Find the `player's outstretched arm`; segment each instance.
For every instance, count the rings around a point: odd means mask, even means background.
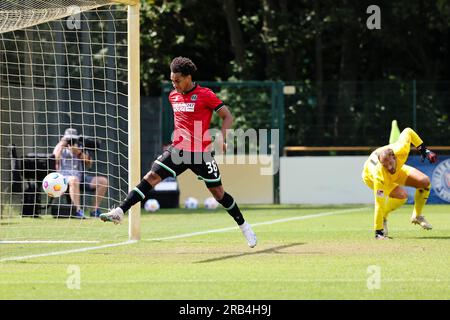
[[[405,144],[412,144],[416,147],[420,146],[423,142],[422,140],[416,132],[412,129],[408,127],[402,131],[398,140]]]

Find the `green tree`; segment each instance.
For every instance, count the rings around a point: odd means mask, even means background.
[[[372,2],[356,0],[318,0],[314,1],[264,0],[257,1],[215,0],[206,1],[192,0],[180,1],[142,0],[141,24],[142,92],[147,95],[160,95],[160,81],[168,79],[168,64],[178,54],[190,57],[200,66],[196,80],[281,80],[287,82],[296,81],[298,95],[286,98],[286,139],[293,144],[366,144],[384,141],[379,133],[389,130],[392,118],[398,118],[400,126],[411,125],[412,80],[417,79],[417,108],[420,124],[426,131],[432,131],[432,124],[436,124],[436,141],[439,135],[448,136],[448,101],[441,81],[450,79],[449,44],[450,0],[419,0],[377,1],[381,11],[381,30],[369,30],[365,24],[369,15],[365,11]],[[248,104],[236,107],[242,115],[255,109],[255,105]],[[249,94],[243,91],[232,97],[234,101],[245,101],[239,94]]]
[[[170,72],[169,65],[173,58],[180,55],[190,57],[199,67],[196,79],[209,80],[227,78],[228,72],[224,62],[232,60],[232,53],[227,42],[228,38],[225,19],[220,8],[220,0],[205,1],[189,0],[184,1],[178,0],[172,1],[158,0],[142,0],[141,13],[141,68],[142,90],[144,95],[160,95],[160,84],[162,80],[168,80]]]

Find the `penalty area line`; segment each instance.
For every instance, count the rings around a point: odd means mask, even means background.
[[[0,240],[0,244],[68,244],[89,243],[100,243],[100,241],[94,240],[91,241],[87,240]]]
[[[327,212],[323,212],[314,214],[293,217],[273,220],[251,224],[252,227],[263,225],[269,225],[273,224],[293,221],[300,220],[304,220],[323,217],[360,211],[365,210],[370,207],[367,206],[358,208],[341,210]],[[165,237],[148,239],[144,239],[141,241],[156,241],[171,240],[175,239],[184,238],[213,233],[227,232],[228,231],[239,229],[239,226],[231,227],[196,232]]]
[[[60,251],[53,252],[47,253],[37,254],[22,256],[10,257],[2,258],[1,257],[0,262],[13,261],[26,260],[35,258],[53,256],[85,252],[95,250],[126,245],[137,243],[137,241],[135,240],[128,240],[128,241],[117,243],[109,244],[98,246],[90,247],[75,249]]]

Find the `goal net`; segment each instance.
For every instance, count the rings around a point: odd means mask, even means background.
[[[133,142],[133,153],[139,155],[139,135],[139,118],[130,120],[130,114],[139,117],[139,110],[131,110],[131,106],[139,106],[137,75],[130,77],[130,52],[138,52],[139,42],[134,39],[130,45],[130,11],[138,1],[76,0],[7,0],[0,3],[0,257],[41,252],[58,243],[58,249],[75,247],[85,243],[94,243],[139,237],[135,221],[129,232],[127,228],[115,228],[90,215],[97,206],[102,213],[117,205],[127,195],[131,178],[140,174],[131,172],[135,166],[129,156],[129,145]],[[49,173],[57,170],[54,148],[69,131],[73,135],[67,140],[69,146],[76,145],[91,156],[92,162],[72,169],[80,172],[78,177],[81,182],[78,193],[76,186],[59,198],[49,198],[42,190],[42,179]],[[88,219],[80,219],[76,213],[80,208]],[[133,10],[136,20],[138,25],[139,16]]]

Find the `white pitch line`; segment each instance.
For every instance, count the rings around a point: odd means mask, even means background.
[[[268,225],[298,220],[303,220],[322,217],[326,216],[335,215],[353,212],[360,211],[367,209],[369,207],[361,207],[363,208],[358,208],[342,210],[312,214],[303,216],[299,216],[268,221],[251,224],[252,227],[262,225]],[[202,231],[191,233],[177,235],[166,237],[147,239],[143,239],[143,241],[155,241],[170,240],[175,239],[184,238],[213,233],[217,233],[229,231],[234,230],[240,228],[238,226],[232,227]]]
[[[150,284],[183,283],[211,283],[215,284],[220,283],[262,283],[303,282],[307,283],[312,282],[314,283],[321,282],[342,283],[357,282],[367,283],[367,279],[336,279],[332,278],[318,279],[296,279],[247,279],[243,280],[229,279],[220,280],[216,279],[192,279],[170,280],[137,279],[135,280],[126,280],[127,284],[135,283],[142,284],[146,283]],[[413,282],[423,283],[428,282],[445,283],[450,282],[450,279],[430,279],[426,278],[406,279],[387,279],[383,278],[382,283],[392,283]],[[25,280],[23,281],[0,281],[0,285],[10,285],[33,284],[58,284],[65,283],[62,281],[29,281]],[[125,282],[121,279],[113,280],[109,279],[105,281],[101,280],[83,280],[83,284],[122,284]]]
[[[27,260],[29,259],[43,257],[59,255],[63,255],[67,254],[84,252],[101,249],[120,246],[125,245],[136,243],[138,241],[132,240],[131,240],[123,242],[92,247],[91,247],[76,249],[61,251],[52,252],[48,253],[38,254],[23,256],[13,257],[9,257],[0,259],[0,262],[10,261]]]
[[[101,249],[131,244],[138,242],[136,241],[127,241],[118,243],[92,247],[61,251],[23,256],[2,258],[0,262],[13,261],[33,259],[34,258],[68,254],[75,253],[84,252]],[[341,214],[359,211],[367,209],[369,207],[364,207],[360,208],[350,209],[334,211],[302,216],[280,219],[263,222],[252,224],[252,226],[265,225],[285,222],[299,220],[303,220],[320,217]],[[168,237],[152,239],[145,239],[142,241],[156,241],[167,240],[190,237],[198,235],[213,233],[222,232],[238,229],[237,225],[236,227],[217,229],[178,235]]]
[[[0,240],[0,244],[69,244],[88,243],[100,243],[100,241],[76,240]]]

